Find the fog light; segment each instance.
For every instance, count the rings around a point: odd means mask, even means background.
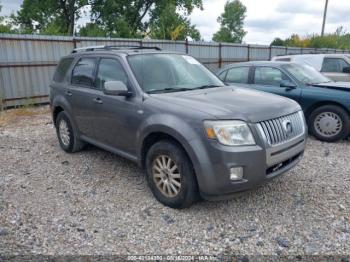
[[[230,180],[237,181],[237,180],[241,180],[243,177],[243,167],[232,167],[234,168],[230,168]]]

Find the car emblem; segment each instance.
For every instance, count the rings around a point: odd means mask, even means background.
[[[286,120],[282,122],[282,125],[285,132],[288,136],[292,134],[293,130],[293,127],[291,121],[287,120]]]

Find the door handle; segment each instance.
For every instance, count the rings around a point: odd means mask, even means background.
[[[102,102],[101,98],[98,97],[98,98],[93,99],[94,102],[98,104],[103,104],[103,100]]]
[[[64,93],[68,96],[72,96],[72,92],[71,91],[67,91]]]

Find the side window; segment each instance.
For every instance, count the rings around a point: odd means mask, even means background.
[[[53,79],[53,81],[59,83],[63,82],[64,79],[74,59],[75,58],[65,58],[61,59],[56,69]]]
[[[83,58],[79,60],[79,61],[75,66],[73,70],[72,77],[72,81],[71,79],[72,84],[81,85],[92,87],[93,86],[94,78],[94,71],[96,60],[95,58]]]
[[[265,85],[278,86],[278,88],[283,80],[284,80],[292,82],[288,76],[278,69],[274,68],[266,67],[258,67],[255,69],[255,73],[254,78],[255,84]]]
[[[275,61],[277,61],[290,62],[291,60],[291,58],[276,58]]]
[[[126,74],[121,64],[118,60],[106,58],[105,60],[104,58],[100,60],[98,72],[96,82],[96,88],[99,89],[103,89],[104,87],[105,82],[110,81],[120,81],[127,85],[128,79]]]
[[[225,76],[226,78],[227,71],[224,71],[222,72],[217,76],[223,81],[225,81]]]
[[[236,67],[238,68],[233,68],[228,70],[225,82],[236,83],[248,83],[249,71],[250,68],[248,67]]]
[[[338,58],[324,58],[324,59],[321,72],[335,72],[342,73],[344,67],[349,67],[349,65],[344,59]]]

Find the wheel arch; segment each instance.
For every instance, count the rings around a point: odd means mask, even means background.
[[[199,180],[200,168],[198,156],[196,153],[199,150],[204,153],[204,149],[199,145],[193,146],[192,144],[194,140],[198,142],[198,133],[193,129],[194,128],[178,118],[174,119],[171,115],[166,117],[158,117],[144,123],[144,127],[140,129],[138,136],[137,143],[137,148],[138,162],[141,167],[145,168],[145,163],[146,155],[151,146],[155,143],[163,139],[168,139],[174,142],[182,148],[190,161],[195,173],[196,181],[198,185]],[[177,122],[176,129],[172,126]]]
[[[319,101],[321,102],[317,102],[308,107],[305,111],[305,116],[308,122],[310,116],[314,110],[322,106],[330,105],[337,106],[346,111],[350,118],[350,111],[347,107],[342,104],[338,102],[332,101]]]
[[[58,114],[61,112],[65,111],[63,107],[59,105],[58,105],[54,107],[52,113],[53,123],[56,127],[56,122]]]

